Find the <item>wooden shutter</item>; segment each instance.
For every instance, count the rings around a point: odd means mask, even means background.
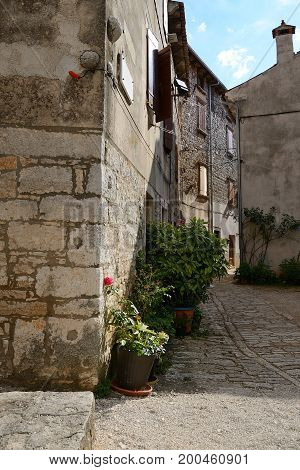
[[[199,196],[206,197],[207,197],[207,170],[206,166],[200,164],[199,167]]]
[[[231,181],[229,181],[228,184],[228,203],[230,208],[234,208],[235,204],[235,190],[234,183]]]
[[[171,75],[171,46],[167,46],[167,47],[158,52],[158,71],[157,75],[158,81],[158,90],[156,105],[155,109],[156,113],[156,122],[160,122],[172,118],[172,82]]]
[[[228,126],[227,128],[227,149],[229,153],[233,154],[234,150],[234,146],[233,131]]]
[[[164,129],[165,127],[164,136],[164,146],[167,152],[171,152],[173,148],[174,134],[169,132],[173,131],[174,127],[173,124],[173,120],[174,119],[170,118],[164,121]]]
[[[199,129],[205,132],[206,132],[206,105],[205,105],[200,102],[198,102],[198,125]]]
[[[147,34],[148,50],[148,71],[147,98],[148,104],[153,110],[156,107],[155,102],[157,83],[157,62],[158,46],[158,42],[156,38],[148,28]]]

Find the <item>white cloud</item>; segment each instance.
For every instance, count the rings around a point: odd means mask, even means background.
[[[280,5],[285,6],[297,4],[299,0],[277,0]]]
[[[255,57],[248,54],[247,48],[233,48],[221,51],[217,56],[218,60],[223,67],[227,67],[232,69],[234,78],[240,79],[244,76],[250,72],[250,64],[255,61]]]
[[[226,29],[228,33],[233,33],[234,31],[234,29],[230,27],[227,27]]]
[[[207,27],[206,23],[205,22],[201,22],[199,26],[198,27],[198,32],[201,32],[202,33],[206,31]]]

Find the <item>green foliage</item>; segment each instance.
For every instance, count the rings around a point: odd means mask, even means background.
[[[164,331],[170,335],[174,334],[174,314],[169,305],[173,288],[170,286],[165,287],[155,276],[154,270],[151,265],[146,263],[144,251],[140,251],[138,254],[136,264],[136,273],[130,298],[136,306],[143,321],[155,331]]]
[[[285,237],[292,230],[297,226],[297,222],[295,218],[287,214],[283,214],[278,222],[277,217],[278,211],[274,206],[267,212],[265,212],[259,208],[244,209],[243,229],[242,252],[243,250],[244,259],[252,266],[265,262],[269,246],[272,241]]]
[[[289,259],[285,259],[280,265],[280,277],[284,282],[289,284],[300,285],[300,251],[298,255],[299,256]]]
[[[158,375],[162,375],[166,374],[167,370],[171,367],[172,363],[172,361],[170,355],[168,353],[164,355],[159,357],[158,360],[158,361],[155,365],[155,374]]]
[[[146,324],[142,322],[138,311],[134,304],[129,300],[120,295],[117,288],[109,286],[105,288],[108,294],[114,294],[116,298],[116,306],[112,307],[108,310],[108,314],[109,324],[114,326],[115,328],[116,343],[135,353],[139,356],[150,356],[156,354],[160,354],[165,352],[164,346],[168,341],[169,338],[167,334],[163,332],[156,332],[150,329]]]
[[[108,397],[111,393],[111,381],[107,378],[105,378],[97,385],[94,391],[94,394],[96,398],[104,398]]]
[[[271,284],[276,282],[276,276],[269,266],[261,262],[255,266],[251,266],[247,263],[243,262],[240,266],[235,273],[235,279],[241,282],[246,282],[250,284]]]
[[[178,306],[193,306],[207,299],[207,288],[215,277],[221,277],[227,273],[227,264],[225,256],[225,242],[209,232],[206,227],[203,221],[196,219],[192,219],[188,224],[175,227],[170,224],[160,223],[153,223],[148,226],[147,237],[147,262],[152,265],[156,277],[164,286],[174,286],[174,295],[172,295],[172,304]]]

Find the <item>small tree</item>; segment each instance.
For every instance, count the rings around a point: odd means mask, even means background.
[[[274,206],[267,212],[265,212],[259,208],[244,209],[243,227],[243,250],[244,260],[252,266],[256,265],[258,263],[265,263],[268,249],[272,241],[283,238],[293,229],[297,226],[297,222],[295,218],[287,214],[283,214],[278,222],[277,217],[278,211]]]
[[[225,254],[225,242],[208,231],[203,221],[195,218],[191,220],[188,224],[174,227],[170,224],[158,223],[149,224],[147,238],[147,261],[152,265],[155,276],[158,279],[166,286],[174,286],[174,291],[172,298],[174,305],[179,306],[193,306],[200,302],[207,300],[207,288],[215,277],[220,277],[227,273],[227,264]]]

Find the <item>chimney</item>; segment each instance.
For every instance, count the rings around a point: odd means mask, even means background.
[[[277,63],[282,64],[288,62],[294,56],[293,39],[293,34],[295,34],[296,26],[287,25],[283,19],[280,26],[272,30],[273,38],[276,38],[277,50]]]

